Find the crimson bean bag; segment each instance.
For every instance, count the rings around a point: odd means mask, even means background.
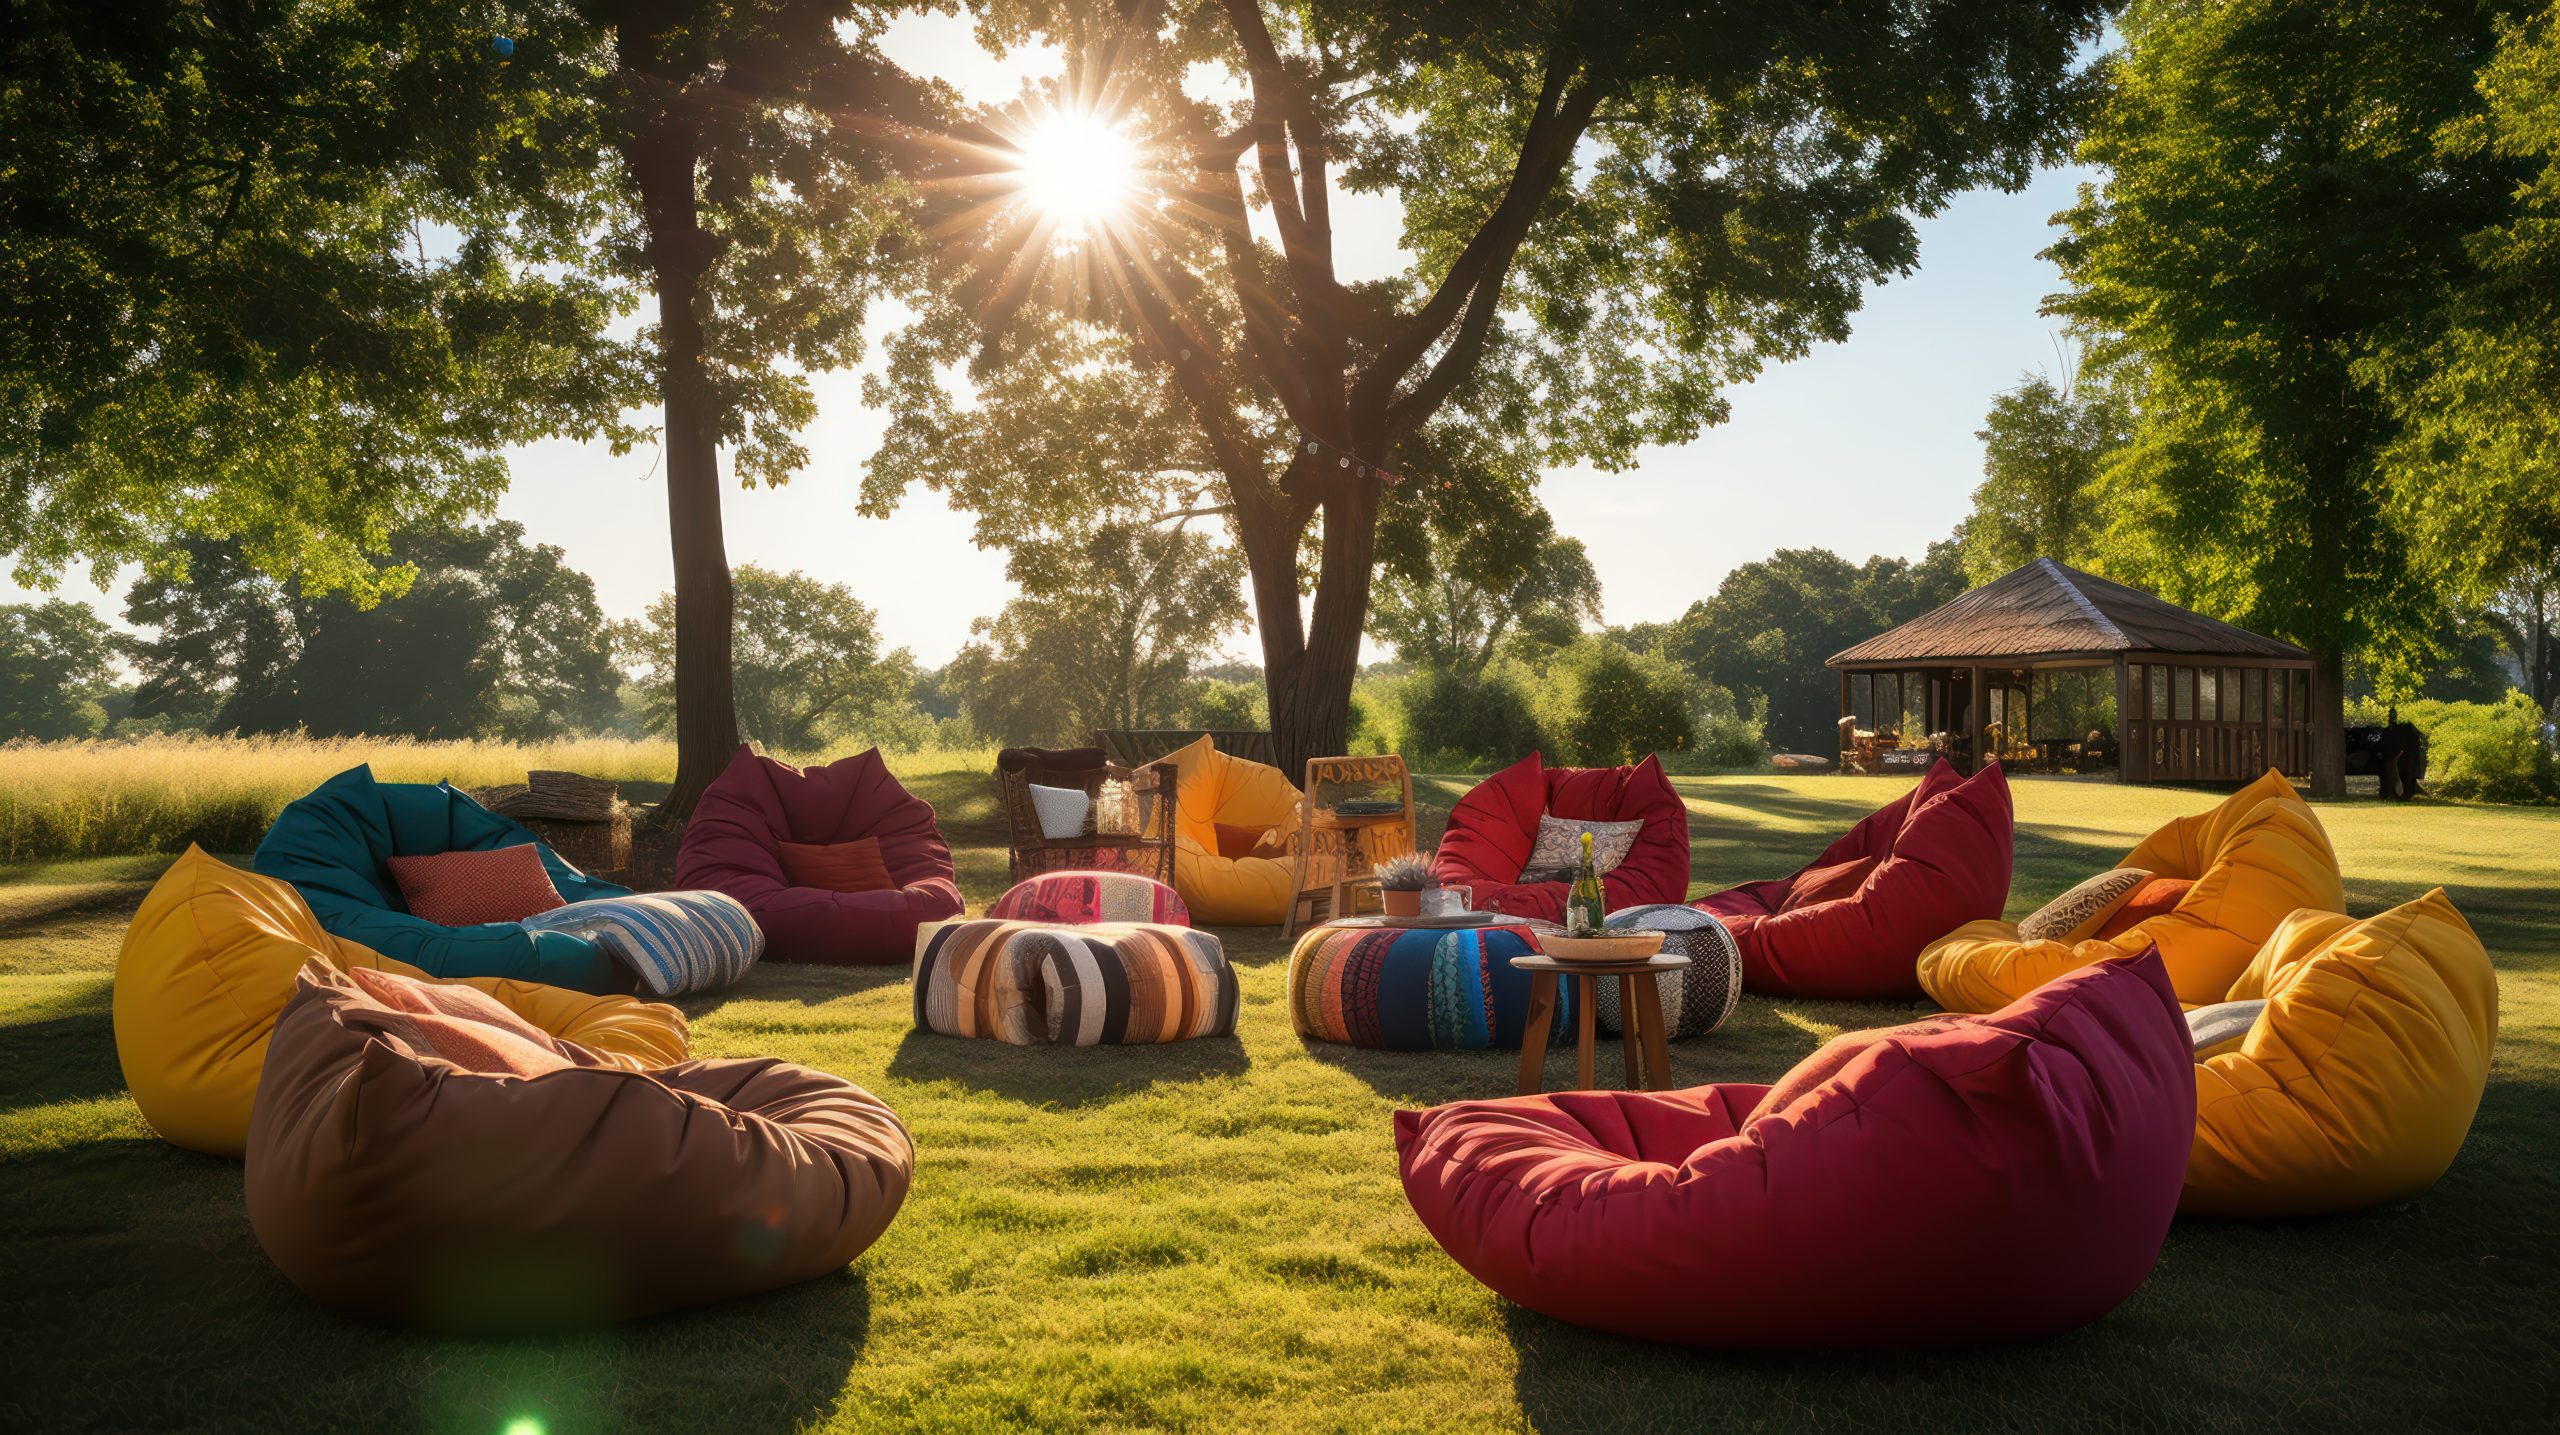
[[[1474,786],[1453,808],[1433,864],[1442,886],[1470,885],[1474,909],[1560,922],[1570,884],[1566,881],[1520,882],[1521,872],[1534,846],[1542,818],[1548,815],[1587,821],[1641,821],[1645,824],[1623,863],[1602,878],[1609,909],[1683,901],[1691,867],[1686,809],[1652,755],[1636,766],[1598,769],[1548,768],[1535,752]]]
[[[728,768],[707,788],[685,830],[676,868],[677,887],[721,891],[745,905],[766,934],[768,960],[844,964],[904,963],[912,960],[918,926],[958,916],[963,908],[948,847],[938,832],[933,807],[899,785],[876,748],[822,767],[796,768],[741,745]],[[889,883],[884,889],[852,892],[793,885],[785,870],[783,845],[826,846],[876,838]]]
[[[2159,957],[2152,953],[2088,966],[1990,1016],[1951,1016],[1835,1039],[1772,1087],[1726,1083],[1667,1093],[1593,1091],[1467,1102],[1395,1115],[1404,1191],[1429,1233],[1468,1271],[1504,1297],[1560,1320],[1653,1340],[1722,1347],[1900,1347],[2032,1339],[2103,1316],[2137,1289],[2155,1263],[2186,1177],[2196,1083],[2187,1026]]]
[[[1746,990],[1763,995],[1852,1000],[1916,1000],[1923,996],[1915,966],[1921,950],[1968,922],[2001,915],[2012,877],[2014,818],[2009,788],[1997,762],[1967,780],[1941,758],[1909,793],[1873,813],[1793,876],[1734,887],[1692,903],[1722,920],[1740,946]]]

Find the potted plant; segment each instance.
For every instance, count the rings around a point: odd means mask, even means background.
[[[1420,916],[1422,892],[1438,889],[1439,884],[1428,855],[1416,852],[1398,855],[1376,865],[1375,875],[1380,887],[1383,914],[1389,917],[1411,918]]]

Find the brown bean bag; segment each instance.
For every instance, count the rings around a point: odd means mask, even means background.
[[[775,1288],[840,1269],[885,1231],[910,1185],[914,1147],[902,1123],[873,1097],[839,1077],[773,1060],[701,1060],[636,1073],[595,1064],[590,1053],[466,1005],[470,989],[440,988],[423,1001],[404,979],[371,972],[357,978],[314,960],[274,1029],[256,1098],[247,1149],[246,1198],[255,1236],[280,1269],[311,1298],[353,1316],[401,1325],[470,1333],[544,1330],[626,1319]]]

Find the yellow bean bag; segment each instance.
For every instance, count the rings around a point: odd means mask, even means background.
[[[155,1130],[174,1144],[216,1155],[242,1155],[269,1037],[305,961],[315,955],[340,968],[366,967],[431,981],[427,973],[326,932],[291,884],[228,866],[191,845],[147,894],[127,932],[113,988],[113,1024],[120,1063],[133,1098]],[[588,1048],[614,1065],[636,1070],[684,1061],[688,1054],[688,1027],[677,1009],[624,996],[593,996],[517,980],[467,977],[459,982],[480,989],[546,1033]]]
[[[1176,764],[1176,887],[1197,925],[1274,925],[1283,921],[1296,890],[1296,867],[1288,845],[1295,839],[1300,795],[1280,770],[1220,753],[1205,736],[1166,758]],[[1218,827],[1254,830],[1264,834],[1271,855],[1221,856]]]
[[[2482,1099],[2497,1029],[2497,986],[2489,956],[2444,892],[2440,889],[2367,920],[2304,910],[2286,919],[2229,990],[2228,1002],[2264,1002],[2242,1035],[2200,1052],[2196,1072],[2198,1118],[2180,1210],[2202,1216],[2291,1216],[2357,1209],[2412,1197],[2434,1183],[2454,1161]]]
[[[1922,950],[1916,967],[1921,987],[1942,1007],[1957,1012],[1992,1013],[2065,973],[2097,960],[2135,954],[2156,943],[2182,1005],[2217,1003],[2288,914],[2300,909],[2342,913],[2344,896],[2338,861],[2317,815],[2278,771],[2270,771],[2211,810],[2172,821],[2137,846],[2117,867],[2193,882],[2172,910],[2101,940],[2094,936],[2108,910],[2096,908],[2058,937],[2027,941],[2016,924],[1991,919],[1968,923]]]

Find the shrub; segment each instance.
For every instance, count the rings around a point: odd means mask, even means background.
[[[1269,728],[1267,695],[1261,683],[1202,678],[1191,682],[1185,706],[1185,726],[1198,729],[1259,731]]]
[[[1549,710],[1546,724],[1560,751],[1551,755],[1578,766],[1615,766],[1636,762],[1649,754],[1659,754],[1667,761],[1688,755],[1694,744],[1692,710],[1697,697],[1695,680],[1685,671],[1658,654],[1637,652],[1601,638],[1586,637],[1565,650],[1556,666],[1557,682],[1548,690]]]
[[[1413,766],[1426,771],[1462,770],[1484,764],[1506,764],[1547,745],[1526,687],[1506,670],[1494,669],[1474,674],[1429,669],[1415,674],[1404,683],[1402,746]]]
[[[1698,769],[1727,769],[1763,766],[1768,751],[1764,736],[1767,698],[1757,699],[1746,714],[1730,690],[1711,682],[1695,683],[1690,713],[1693,741],[1691,766]]]
[[[2543,731],[2543,716],[2527,694],[2512,692],[2499,703],[2418,703],[2402,711],[2428,736],[2429,785],[2442,796],[2495,803],[2530,804],[2560,801],[2560,774]]]

